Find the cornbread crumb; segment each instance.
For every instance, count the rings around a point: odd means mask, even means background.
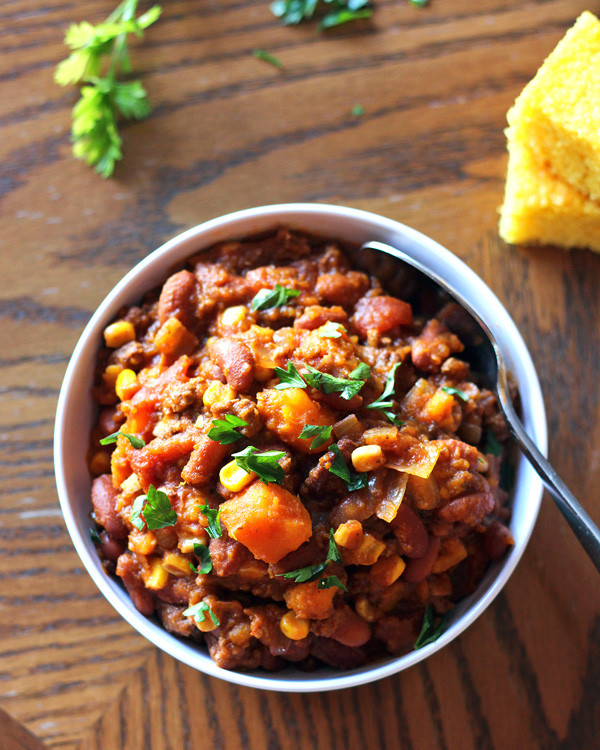
[[[538,164],[532,153],[521,139],[515,139],[511,128],[507,130],[509,154],[505,198],[500,220],[500,235],[506,242],[516,244],[549,244],[566,248],[583,247],[600,253],[600,203],[588,199],[569,185],[555,177],[546,166]]]

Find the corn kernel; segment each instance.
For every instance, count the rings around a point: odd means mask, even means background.
[[[443,573],[456,565],[461,561],[467,557],[467,551],[463,543],[457,538],[449,538],[443,541],[441,550],[432,568],[432,572],[436,574]]]
[[[212,381],[208,386],[203,396],[203,401],[204,405],[211,409],[220,402],[228,402],[235,399],[236,395],[234,390],[229,386],[224,384],[219,381]]]
[[[173,552],[168,552],[163,557],[162,563],[163,567],[168,573],[177,577],[181,577],[189,575],[192,572],[188,560],[183,556]]]
[[[110,472],[110,456],[104,451],[98,451],[94,453],[89,462],[89,468],[92,475],[97,476]]]
[[[106,368],[102,376],[105,384],[107,388],[111,389],[115,388],[117,378],[119,374],[123,369],[122,365],[114,364],[109,364]]]
[[[367,622],[373,622],[377,620],[380,613],[376,607],[365,597],[359,597],[356,601],[355,606],[355,610],[359,616]]]
[[[115,386],[115,392],[121,401],[125,401],[131,398],[140,388],[136,373],[130,369],[124,369],[117,375]]]
[[[162,561],[159,557],[155,557],[150,562],[150,568],[148,572],[141,573],[146,587],[152,590],[159,590],[165,587],[169,577],[169,572],[162,566]]]
[[[348,549],[357,549],[360,545],[363,539],[363,533],[362,524],[356,520],[350,520],[339,525],[334,533],[334,540],[338,546]]]
[[[374,470],[385,463],[385,459],[382,448],[378,445],[365,445],[354,449],[351,456],[353,466],[357,472],[366,472]]]
[[[129,549],[139,555],[149,555],[153,553],[156,547],[156,538],[153,531],[143,532],[134,531],[129,534],[128,545]]]
[[[141,486],[140,481],[138,477],[135,473],[133,473],[124,480],[121,484],[120,488],[122,493],[126,495],[130,495],[134,494],[140,490]]]
[[[289,611],[280,619],[280,628],[282,633],[288,638],[292,640],[300,640],[308,636],[309,632],[309,620],[297,617],[293,611]]]
[[[236,461],[233,460],[221,468],[219,475],[219,479],[222,485],[231,492],[237,492],[241,490],[252,482],[257,475],[253,472],[247,472],[237,465]]]
[[[236,328],[242,331],[247,330],[250,326],[250,322],[248,319],[248,310],[246,306],[241,305],[226,308],[223,312],[220,319],[220,326],[227,328]]]
[[[373,565],[378,559],[385,548],[385,544],[369,533],[365,533],[362,541],[359,547],[353,550],[345,550],[343,555],[345,564],[369,565]]]
[[[401,576],[404,571],[406,564],[402,558],[397,555],[393,555],[385,558],[380,557],[371,569],[370,574],[371,579],[377,584],[386,587],[391,585]]]
[[[107,326],[104,330],[104,338],[106,346],[112,348],[118,348],[123,345],[132,341],[135,340],[135,327],[131,322],[123,320],[119,320]]]

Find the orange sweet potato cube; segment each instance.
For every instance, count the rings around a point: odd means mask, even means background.
[[[231,537],[248,548],[255,558],[271,564],[276,563],[290,552],[296,549],[310,538],[312,531],[312,523],[309,513],[298,498],[284,488],[273,484],[264,484],[261,480],[257,480],[221,505],[220,518]]]

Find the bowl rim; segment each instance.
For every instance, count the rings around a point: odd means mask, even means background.
[[[411,667],[447,645],[479,617],[503,588],[523,554],[533,530],[541,502],[543,487],[541,480],[522,456],[519,460],[516,496],[526,495],[519,503],[519,535],[507,556],[489,569],[475,592],[457,605],[447,630],[434,642],[416,651],[344,672],[324,668],[315,673],[286,670],[277,673],[232,671],[220,668],[199,648],[167,632],[161,625],[139,613],[120,585],[104,572],[91,540],[86,539],[75,512],[77,496],[86,488],[70,486],[66,450],[73,435],[72,425],[78,417],[73,397],[90,405],[90,394],[77,393],[76,385],[83,379],[91,382],[93,368],[81,368],[98,349],[103,329],[121,306],[135,302],[147,291],[165,280],[170,270],[187,257],[220,241],[245,237],[280,226],[288,226],[317,234],[359,242],[374,239],[398,245],[444,276],[461,294],[467,287],[470,305],[482,315],[498,338],[510,364],[527,376],[519,381],[521,392],[525,389],[527,398],[523,398],[523,423],[542,454],[547,452],[547,423],[540,385],[531,356],[512,318],[494,293],[463,261],[433,239],[399,222],[368,211],[342,206],[318,203],[287,203],[262,206],[236,211],[204,222],[178,234],[142,259],[117,283],[101,302],[80,336],[66,369],[57,404],[54,438],[55,476],[62,513],[70,536],[83,565],[102,594],[124,619],[151,643],[180,661],[206,674],[243,686],[282,692],[311,692],[344,689],[381,679]],[[328,226],[333,222],[345,224],[344,232]],[[85,503],[90,508],[89,487]],[[485,302],[485,310],[481,309],[480,296]]]

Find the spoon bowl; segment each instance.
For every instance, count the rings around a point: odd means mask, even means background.
[[[417,260],[397,248],[379,241],[369,241],[362,245],[357,259],[362,266],[380,279],[385,279],[386,287],[393,293],[411,304],[415,304],[429,316],[438,315],[448,327],[456,333],[465,345],[464,355],[474,371],[480,375],[484,384],[496,394],[498,402],[512,436],[539,476],[595,566],[600,572],[600,531],[526,432],[516,412],[509,394],[509,381],[504,355],[494,333],[478,313],[444,280]]]

